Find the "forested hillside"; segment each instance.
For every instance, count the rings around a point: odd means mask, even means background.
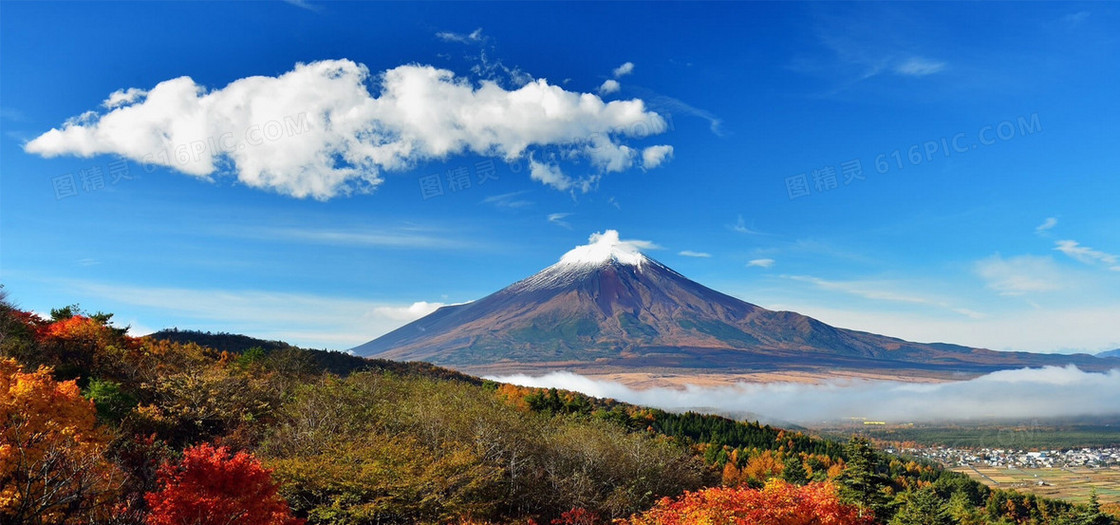
[[[253,343],[219,350],[186,339],[134,338],[112,324],[110,315],[60,307],[47,320],[0,301],[0,524],[383,524],[392,523],[511,524],[676,523],[838,524],[979,524],[1102,525],[1119,523],[1095,505],[1081,506],[990,489],[936,466],[883,455],[859,438],[844,444],[792,431],[702,414],[676,414],[562,391],[531,389],[489,382],[425,364],[361,360],[342,354],[246,341],[221,333],[213,344]]]

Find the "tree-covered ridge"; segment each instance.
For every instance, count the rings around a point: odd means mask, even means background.
[[[342,374],[316,358],[321,351],[255,345],[232,353],[189,342],[130,337],[112,324],[110,314],[88,314],[75,307],[57,309],[47,320],[0,302],[0,524],[82,524],[259,523],[263,524],[486,523],[688,523],[699,515],[713,523],[932,523],[1073,525],[1117,523],[1095,508],[990,490],[956,473],[882,454],[860,439],[845,445],[786,430],[699,414],[676,414],[563,392],[532,390],[485,381],[424,364],[369,361]],[[814,512],[827,513],[834,521],[813,521]]]
[[[146,336],[153,339],[170,341],[185,344],[193,343],[206,348],[242,355],[244,360],[254,360],[268,357],[283,358],[298,357],[307,368],[343,376],[360,371],[381,371],[407,375],[414,375],[462,381],[474,384],[481,384],[483,380],[456,371],[422,362],[405,362],[359,357],[349,353],[340,351],[300,348],[281,341],[273,341],[222,332],[215,333],[191,330],[179,330],[174,328],[159,331]]]

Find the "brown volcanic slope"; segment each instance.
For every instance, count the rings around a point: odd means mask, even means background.
[[[993,351],[939,343],[925,344],[835,327],[793,312],[768,310],[702,286],[648,257],[609,243],[590,255],[569,253],[560,262],[531,277],[474,302],[444,307],[425,317],[353,349],[357,355],[411,361],[426,361],[476,374],[537,373],[563,369],[593,375],[642,373],[658,375],[735,374],[805,374],[810,377],[844,375],[924,377],[945,379],[969,377],[1001,369],[1074,364],[1085,370],[1107,370],[1115,363],[1083,354],[1061,355]]]

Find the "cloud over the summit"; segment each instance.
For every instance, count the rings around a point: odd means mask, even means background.
[[[275,77],[256,76],[239,79],[220,89],[210,90],[186,76],[161,82],[149,90],[131,88],[115,92],[103,103],[106,113],[88,112],[26,143],[25,151],[43,156],[117,154],[141,163],[165,166],[206,180],[218,173],[233,172],[243,184],[296,197],[326,199],[342,194],[371,191],[383,181],[382,172],[407,169],[419,162],[461,154],[485,155],[509,162],[522,161],[535,151],[550,150],[562,158],[587,161],[604,173],[631,169],[637,152],[623,141],[666,131],[666,121],[639,99],[605,102],[596,95],[565,90],[541,78],[510,91],[487,79],[476,84],[447,70],[421,65],[404,65],[382,72],[372,79],[380,91],[376,96],[367,89],[372,77],[366,66],[347,60],[328,60],[296,65],[293,70]],[[553,178],[543,182],[563,190],[577,182],[557,183],[558,166],[546,166]]]

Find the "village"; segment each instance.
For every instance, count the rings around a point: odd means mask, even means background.
[[[1092,448],[1082,448],[1066,450],[1030,451],[1024,450],[987,448],[969,449],[938,446],[894,449],[887,449],[888,453],[899,453],[935,461],[947,467],[972,467],[979,466],[1026,469],[1041,468],[1070,468],[1074,467],[1093,468],[1103,468],[1120,466],[1120,447]]]

